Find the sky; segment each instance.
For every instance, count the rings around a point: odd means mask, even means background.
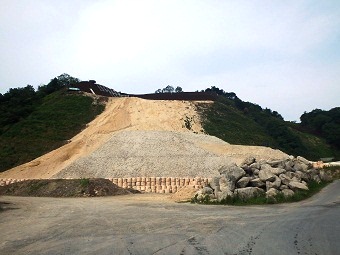
[[[64,73],[83,80],[95,79],[98,83],[122,92],[136,94],[153,92],[168,85],[182,87],[183,91],[195,91],[215,86],[228,92],[235,92],[239,98],[279,112],[286,120],[297,121],[304,111],[310,111],[317,108],[325,110],[340,106],[340,0],[322,0],[310,1],[298,0],[247,0],[120,0],[0,0],[0,93],[5,93],[10,88],[46,84],[53,78]]]

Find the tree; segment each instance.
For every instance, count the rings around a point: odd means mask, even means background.
[[[175,90],[176,93],[180,93],[183,92],[182,88],[178,86],[177,86]]]
[[[173,93],[174,91],[174,87],[173,87],[169,85],[164,88],[162,90],[163,93]]]
[[[38,91],[42,96],[47,95],[52,93],[64,87],[71,86],[76,83],[80,82],[80,80],[65,73],[64,73],[52,79],[51,80],[47,85],[43,85],[38,87]]]
[[[162,90],[160,89],[158,89],[154,92],[157,94],[158,93],[162,93]]]

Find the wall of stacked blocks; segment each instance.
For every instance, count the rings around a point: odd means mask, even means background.
[[[188,187],[193,188],[198,190],[202,188],[210,182],[210,178],[195,177],[196,178],[166,177],[129,177],[127,178],[106,178],[118,186],[124,188],[131,188],[142,192],[151,193],[174,193],[178,190],[184,187]],[[0,186],[5,186],[10,184],[28,180],[31,179],[0,179]]]

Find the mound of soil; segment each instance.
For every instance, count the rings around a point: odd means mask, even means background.
[[[123,195],[137,192],[121,188],[106,179],[46,179],[44,180],[29,180],[8,185],[9,186],[0,187],[0,195],[28,196],[43,197],[87,197],[106,196]]]
[[[197,191],[197,190],[194,189],[189,187],[185,187],[180,189],[175,193],[170,196],[170,198],[171,200],[177,202],[187,202],[191,200],[194,196]]]

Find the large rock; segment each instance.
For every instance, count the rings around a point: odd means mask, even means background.
[[[261,181],[260,178],[257,178],[252,180],[251,179],[250,184],[254,187],[264,187],[266,185],[265,182]]]
[[[234,191],[235,187],[236,184],[234,180],[228,179],[227,177],[223,176],[219,179],[219,187],[221,191],[230,190],[230,191]]]
[[[272,188],[279,189],[279,188],[281,185],[281,179],[277,176],[275,176],[275,180],[271,182],[269,181],[266,182],[266,189],[267,191]]]
[[[219,182],[219,181],[221,177],[214,177],[210,180],[209,184],[211,188],[217,192],[220,191]]]
[[[308,173],[300,171],[296,171],[294,175],[300,179],[305,181],[308,182],[310,181],[310,175]]]
[[[312,178],[312,180],[318,183],[321,183],[321,177],[320,179],[319,175],[313,175]]]
[[[275,160],[271,161],[267,161],[267,165],[268,164],[272,167],[276,168],[278,167],[283,168],[285,165],[285,160]]]
[[[280,190],[289,189],[289,186],[287,185],[281,185],[280,188]]]
[[[250,156],[245,159],[244,160],[241,164],[241,166],[248,165],[249,166],[255,162],[256,160],[254,157]]]
[[[266,197],[274,197],[280,193],[277,189],[274,188],[270,188],[266,193]]]
[[[233,197],[233,195],[234,195],[232,191],[228,190],[224,190],[224,191],[217,192],[216,197],[218,202],[222,202],[220,201],[225,200],[229,197]]]
[[[264,194],[264,190],[260,189],[262,188],[254,187],[247,187],[245,188],[235,189],[234,194],[235,195],[239,196],[241,198],[246,200],[247,199],[254,197],[259,196]]]
[[[254,162],[256,163],[253,163],[249,166],[252,170],[253,168],[253,171],[256,169],[260,170],[261,166],[262,165],[258,162]]]
[[[293,161],[289,160],[287,160],[284,165],[284,169],[287,171],[292,171],[294,166],[294,165]]]
[[[243,188],[246,187],[251,179],[251,177],[243,177],[237,182],[236,186],[239,188]]]
[[[259,177],[261,180],[262,181],[274,181],[275,179],[275,175],[268,169],[261,169],[259,172]]]
[[[293,191],[289,189],[283,189],[282,192],[285,198],[286,196],[286,198],[289,197],[290,197],[294,195],[294,191]]]
[[[319,176],[322,181],[326,181],[327,182],[332,180],[330,179],[332,179],[330,175],[327,174],[324,170],[320,170]]]
[[[271,168],[270,171],[277,176],[279,176],[281,174],[286,172],[286,170],[282,168]]]
[[[287,185],[291,182],[291,178],[290,178],[285,174],[280,174],[279,177],[281,180],[282,184]]]
[[[239,167],[235,164],[229,164],[231,165],[222,166],[219,170],[220,175],[222,175],[226,177],[227,179],[232,180],[236,182],[237,181],[242,177],[245,175],[245,171],[241,168]]]
[[[204,194],[208,194],[209,195],[214,193],[213,189],[209,187],[205,187],[201,189],[201,194],[206,195]]]
[[[312,165],[310,161],[300,156],[296,156],[298,157],[296,159],[302,163],[308,166],[309,167]]]
[[[288,186],[294,191],[295,190],[309,190],[307,186],[299,182],[293,181],[291,182],[290,182]]]

